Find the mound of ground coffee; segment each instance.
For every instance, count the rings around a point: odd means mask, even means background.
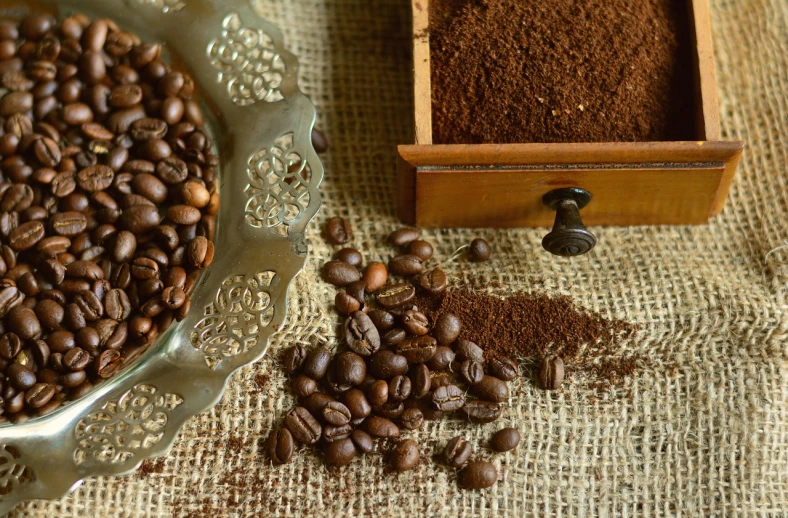
[[[430,7],[430,43],[432,72],[433,138],[435,144],[470,143],[589,142],[693,140],[693,124],[687,124],[687,114],[692,112],[692,67],[688,33],[688,11],[685,0],[552,0],[537,2],[517,0],[433,0]]]

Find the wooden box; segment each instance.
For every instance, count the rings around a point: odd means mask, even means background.
[[[428,0],[413,0],[414,70],[416,144],[399,146],[399,215],[404,222],[427,227],[527,227],[552,225],[556,213],[542,203],[542,196],[557,188],[578,187],[590,192],[594,199],[581,211],[585,225],[700,224],[722,211],[744,144],[721,140],[709,7],[708,0],[688,0],[693,58],[696,114],[688,114],[688,124],[695,124],[697,141],[678,142],[432,145],[431,83]]]

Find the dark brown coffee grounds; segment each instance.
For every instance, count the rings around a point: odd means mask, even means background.
[[[433,141],[437,144],[466,143],[591,142],[693,140],[693,82],[686,0],[544,0],[539,2],[518,0],[432,0],[430,7],[430,44],[432,73]]]
[[[624,321],[606,319],[598,315],[577,308],[568,296],[550,297],[543,294],[517,294],[506,299],[465,290],[456,290],[435,297],[421,296],[414,302],[433,322],[441,313],[454,313],[463,323],[460,337],[476,343],[484,349],[487,356],[501,354],[521,361],[538,360],[549,354],[559,354],[574,372],[587,375],[595,389],[618,384],[634,374],[639,362],[644,363],[645,359],[633,354],[622,354],[618,343],[634,335],[637,326]]]

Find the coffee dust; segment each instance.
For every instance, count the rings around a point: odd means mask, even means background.
[[[537,2],[518,0],[432,0],[430,7],[430,46],[432,71],[433,141],[437,144],[473,143],[590,142],[693,140],[693,83],[687,0],[549,0]]]

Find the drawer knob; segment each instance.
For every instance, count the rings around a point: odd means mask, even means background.
[[[556,217],[552,231],[543,238],[542,245],[544,249],[555,255],[566,257],[571,257],[584,254],[593,249],[597,242],[595,235],[585,228],[580,215],[580,209],[584,208],[591,200],[591,193],[579,188],[564,188],[551,191],[543,197],[543,203],[548,207],[556,211]]]

